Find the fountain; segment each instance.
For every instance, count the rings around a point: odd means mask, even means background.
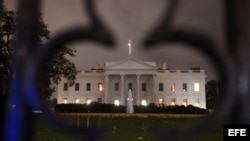
[[[133,104],[132,91],[130,88],[129,91],[127,102],[127,113],[134,113]]]

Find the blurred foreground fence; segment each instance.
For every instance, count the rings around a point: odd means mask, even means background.
[[[8,105],[4,112],[3,141],[25,141],[32,140],[32,136],[29,134],[32,129],[32,123],[33,115],[31,111],[38,109],[42,110],[41,118],[47,122],[52,126],[57,127],[68,132],[78,133],[88,140],[95,140],[103,133],[105,129],[97,128],[91,128],[77,127],[63,123],[51,114],[40,97],[37,80],[39,75],[49,56],[55,52],[58,47],[80,40],[89,40],[103,44],[105,48],[110,48],[115,44],[115,40],[108,28],[106,28],[95,12],[94,5],[95,0],[83,0],[82,4],[86,7],[90,22],[89,26],[83,27],[73,27],[69,30],[63,32],[46,44],[46,49],[37,48],[34,46],[37,39],[37,23],[41,1],[37,0],[18,0],[18,25],[16,30],[18,34],[15,44],[15,53],[12,59],[12,70],[15,75],[10,79],[9,88],[11,90],[8,94],[6,105],[13,103],[16,105],[15,110],[7,110]],[[250,124],[250,89],[249,77],[250,73],[250,7],[250,0],[224,0],[225,11],[225,32],[227,44],[224,52],[218,52],[216,45],[212,39],[204,33],[199,33],[199,31],[194,31],[186,29],[171,29],[171,21],[175,13],[176,7],[178,4],[178,0],[170,0],[170,6],[167,6],[165,16],[163,16],[159,23],[144,40],[144,49],[154,48],[157,43],[180,42],[191,45],[196,49],[200,51],[210,59],[216,66],[222,81],[222,91],[226,94],[223,101],[214,114],[194,124],[174,128],[164,127],[158,124],[155,134],[163,139],[176,140],[176,132],[183,134],[183,136],[193,134],[198,134],[202,132],[207,132],[216,125],[224,122],[229,116],[234,124]]]

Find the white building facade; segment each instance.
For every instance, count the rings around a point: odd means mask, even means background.
[[[168,70],[165,63],[161,69],[157,69],[156,62],[147,62],[136,59],[130,55],[128,58],[115,62],[107,62],[104,69],[100,69],[98,68],[86,71],[84,70],[79,72],[76,77],[75,84],[71,87],[68,86],[67,82],[64,78],[57,87],[57,98],[58,104],[77,103],[81,104],[94,102],[106,103],[118,105],[126,105],[128,96],[129,89],[132,89],[133,105],[146,105],[153,103],[160,106],[163,105],[185,105],[183,106],[191,105],[206,109],[205,82],[206,76],[205,71],[200,69],[180,70]]]

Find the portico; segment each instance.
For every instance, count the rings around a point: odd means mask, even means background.
[[[107,62],[105,70],[106,74],[105,80],[106,84],[106,87],[105,85],[107,91],[104,99],[105,103],[113,103],[118,100],[120,105],[126,105],[126,101],[128,96],[128,92],[130,88],[132,90],[133,104],[136,105],[141,105],[143,100],[144,103],[148,103],[153,101],[153,100],[150,95],[153,93],[153,88],[152,86],[154,75],[156,68],[151,62],[142,62],[130,56],[130,57],[123,60],[119,62],[111,63]]]

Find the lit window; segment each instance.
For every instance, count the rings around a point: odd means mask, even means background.
[[[64,89],[63,87],[64,91],[66,91],[68,90],[68,84],[66,83],[64,83]]]
[[[98,83],[98,89],[100,92],[103,91],[103,87],[102,83]]]
[[[79,98],[75,98],[75,103],[79,103]]]
[[[170,105],[173,106],[177,105],[176,104],[176,103],[175,99],[171,99]]]
[[[66,98],[64,98],[63,101],[64,104],[67,104],[68,103],[68,99]]]
[[[199,107],[200,107],[200,100],[199,99],[195,99],[195,103],[194,106]]]
[[[159,101],[159,106],[163,106],[163,98],[160,98]]]
[[[195,92],[199,92],[200,90],[200,85],[197,81],[195,84],[194,82],[194,90]]]
[[[183,91],[186,92],[187,90],[187,83],[183,83]]]
[[[183,99],[183,100],[182,104],[186,107],[188,103],[187,104],[187,99]]]
[[[79,83],[75,83],[75,91],[79,91]]]
[[[88,97],[86,100],[87,105],[88,104],[92,103],[91,102],[91,101]]]
[[[147,101],[146,100],[142,100],[141,103],[141,105],[146,106],[147,106]]]
[[[114,102],[115,106],[119,106],[120,103],[118,99],[114,100]]]
[[[163,91],[163,83],[159,83],[159,91]]]
[[[175,84],[174,82],[172,85],[171,83],[171,92],[175,92],[176,91]]]

